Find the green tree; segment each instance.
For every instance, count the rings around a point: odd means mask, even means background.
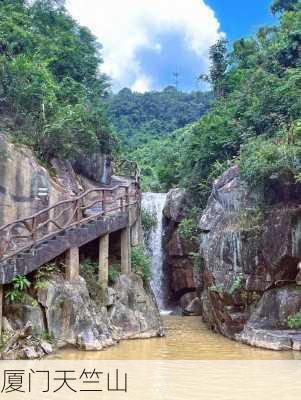
[[[279,12],[290,11],[294,11],[297,4],[301,3],[300,2],[299,0],[277,0],[272,4],[271,9],[272,13],[275,14]]]
[[[72,159],[97,152],[111,152],[116,146],[116,137],[106,117],[105,97],[108,95],[109,81],[105,75],[99,73],[99,68],[103,61],[100,54],[101,46],[87,28],[80,26],[68,13],[62,0],[38,0],[31,2],[19,0],[3,0],[0,4],[0,103],[1,129],[18,141],[32,146],[39,156],[47,160],[55,156]]]
[[[215,44],[210,47],[209,54],[211,64],[210,65],[210,70],[209,75],[201,75],[200,78],[209,82],[212,84],[214,93],[216,97],[224,97],[226,93],[225,79],[225,75],[228,65],[226,56],[227,52],[227,47],[228,43],[226,39],[219,39]]]

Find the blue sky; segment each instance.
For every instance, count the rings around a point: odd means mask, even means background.
[[[103,56],[104,60],[103,71],[111,77],[113,90],[117,91],[124,87],[128,87],[135,91],[142,92],[150,90],[159,90],[170,84],[174,84],[173,72],[179,72],[179,89],[187,91],[199,89],[200,85],[196,79],[201,73],[207,73],[209,64],[208,55],[209,47],[224,33],[230,41],[254,34],[260,26],[273,23],[274,19],[269,12],[271,0],[115,0],[67,0],[67,6],[72,15],[83,25],[88,26],[103,45]]]
[[[259,27],[266,24],[271,24],[275,21],[270,12],[270,6],[273,0],[206,0],[206,2],[214,11],[221,25],[221,29],[226,33],[229,40],[233,40],[238,39],[244,36],[256,33]]]

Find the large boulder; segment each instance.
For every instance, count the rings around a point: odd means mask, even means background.
[[[44,307],[49,334],[53,335],[59,347],[67,345],[73,345],[85,350],[99,350],[113,343],[109,321],[107,315],[106,308],[96,308],[95,304],[91,301],[85,280],[80,277],[78,281],[70,282],[66,281],[62,275],[58,275],[49,281],[47,287],[38,291],[38,299],[40,304]]]
[[[241,333],[236,335],[236,339],[251,345],[268,348],[276,350],[286,350],[290,349],[301,350],[301,331],[290,329],[288,322],[290,316],[296,315],[301,309],[301,289],[293,284],[287,287],[271,289],[264,293],[256,308],[255,308]]]
[[[214,182],[212,193],[208,201],[207,207],[202,216],[199,226],[202,232],[201,250],[204,260],[205,268],[203,276],[205,286],[205,290],[202,296],[202,310],[204,320],[215,330],[231,338],[235,338],[255,316],[259,325],[264,321],[265,329],[275,330],[276,326],[272,321],[276,312],[273,308],[271,299],[275,294],[278,304],[283,296],[280,286],[290,283],[294,283],[297,273],[297,266],[301,259],[301,210],[298,199],[299,187],[290,177],[273,177],[265,182],[264,186],[255,188],[249,186],[241,179],[238,167],[235,166],[226,171],[220,179]],[[283,319],[287,318],[290,311],[288,306],[287,312],[283,314]],[[258,300],[260,309],[253,313]],[[290,303],[294,297],[291,293],[287,298]],[[275,192],[274,187],[278,188],[279,198]],[[269,328],[267,320],[271,322]]]
[[[168,193],[166,198],[166,202],[163,211],[165,217],[175,222],[181,222],[185,215],[186,201],[185,191],[184,190],[179,188],[174,188],[176,189],[171,189]]]
[[[146,338],[163,335],[163,330],[161,320],[156,302],[150,288],[145,288],[142,279],[133,273],[126,275],[121,275],[118,279],[113,288],[116,295],[113,303],[109,308],[108,314],[111,325],[113,327],[115,339],[142,338]]]

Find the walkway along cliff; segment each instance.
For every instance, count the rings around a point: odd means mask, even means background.
[[[4,316],[4,330],[26,329],[27,321],[32,322],[34,334],[41,337],[46,332],[53,337],[58,345],[73,344],[85,349],[101,349],[117,340],[129,337],[147,337],[162,334],[161,323],[156,304],[146,284],[137,276],[131,272],[131,246],[139,245],[140,217],[140,193],[139,174],[136,166],[132,165],[132,175],[124,177],[114,176],[104,185],[94,181],[84,175],[76,175],[71,165],[53,160],[53,177],[36,161],[33,155],[28,149],[14,146],[6,141],[5,137],[1,135],[1,146],[5,151],[5,156],[1,158],[0,173],[1,202],[2,214],[0,232],[0,271],[1,293],[0,309]],[[48,278],[47,286],[37,285],[29,290],[30,297],[9,301],[7,294],[10,284],[26,274],[36,280],[40,267],[58,259],[64,267],[64,275],[61,269]],[[103,301],[96,305],[91,297],[85,281],[80,275],[81,253],[89,255],[89,245],[98,255],[98,276],[99,288],[103,295]],[[109,288],[109,261],[112,253],[120,259],[120,276]],[[10,355],[11,358],[20,357],[34,358],[38,350],[32,344],[26,354],[22,354],[23,349]],[[7,218],[15,209],[19,210],[17,218]],[[102,182],[107,174],[108,164],[105,159],[106,170],[101,172]],[[40,347],[37,353],[43,352]],[[5,207],[12,212],[5,211]]]

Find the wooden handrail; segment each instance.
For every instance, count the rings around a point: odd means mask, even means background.
[[[126,188],[130,186],[131,185],[117,185],[112,188],[100,188],[90,189],[79,196],[77,197],[73,197],[73,198],[61,201],[32,215],[33,216],[26,217],[22,219],[16,220],[1,227],[0,228],[0,235],[2,230],[7,228],[11,225],[13,224],[22,223],[25,221],[31,220],[32,218],[37,217],[44,213],[44,212],[48,212],[52,210],[53,209],[65,204],[72,203],[75,201],[81,200],[89,194],[93,192],[111,192],[117,189],[118,188]]]
[[[80,195],[59,202],[23,219],[19,219],[0,227],[0,262],[1,262],[31,247],[44,241],[48,238],[75,226],[79,226],[84,223],[119,210],[122,211],[129,210],[130,206],[136,205],[140,199],[139,195],[140,189],[139,180],[136,175],[135,181],[129,184],[125,184],[121,183],[110,188],[96,188],[90,189]],[[124,188],[124,194],[111,197],[105,195]],[[135,187],[134,194],[130,194],[130,189],[134,183]],[[113,205],[117,202],[117,206]]]

